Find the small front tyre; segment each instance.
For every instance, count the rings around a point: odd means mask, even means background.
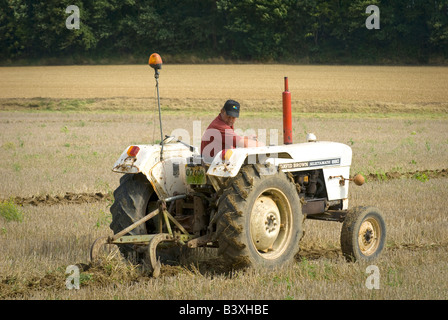
[[[379,256],[385,246],[386,236],[386,228],[385,221],[382,214],[377,208],[371,207],[357,207],[348,211],[342,226],[340,239],[342,252],[345,258],[350,261],[373,261]]]

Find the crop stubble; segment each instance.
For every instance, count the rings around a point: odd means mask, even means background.
[[[7,222],[0,217],[0,298],[100,299],[129,298],[170,299],[402,299],[446,299],[447,269],[445,265],[448,241],[446,230],[448,134],[446,124],[448,81],[446,68],[384,67],[249,66],[173,66],[165,65],[161,77],[161,94],[165,110],[172,111],[163,117],[166,133],[182,127],[192,135],[192,121],[201,120],[201,131],[216,114],[223,99],[232,98],[245,102],[250,112],[258,112],[256,118],[242,115],[236,125],[243,130],[278,129],[281,141],[281,118],[278,113],[267,123],[261,110],[275,110],[281,106],[282,76],[290,76],[290,89],[299,108],[321,112],[310,117],[303,113],[294,117],[294,142],[304,141],[306,132],[315,132],[320,139],[348,143],[354,150],[352,173],[363,172],[369,182],[361,187],[351,186],[350,205],[374,205],[383,209],[388,225],[388,244],[384,255],[377,263],[381,271],[381,289],[376,292],[365,288],[365,265],[347,264],[341,257],[339,245],[340,224],[307,221],[301,252],[294,266],[273,272],[248,271],[244,273],[230,274],[222,270],[219,259],[212,254],[204,254],[198,264],[164,268],[162,279],[149,279],[117,261],[97,268],[86,266],[89,247],[97,236],[108,234],[110,192],[117,186],[119,176],[109,170],[126,145],[133,143],[151,143],[158,138],[157,120],[154,116],[154,83],[151,70],[146,66],[0,68],[0,96],[2,109],[0,145],[2,149],[0,199],[12,198],[25,212],[24,222]],[[83,271],[82,290],[68,291],[65,287],[65,266],[77,263]],[[388,118],[356,115],[355,112],[376,112],[382,108],[402,114]],[[50,111],[64,108],[59,99],[79,99],[70,112],[38,112],[47,106]],[[178,113],[212,106],[217,110],[179,119]],[[327,116],[342,105],[349,112],[344,116]],[[430,116],[430,112],[442,114],[441,120]]]
[[[231,98],[243,102],[243,110],[258,112],[268,111],[275,112],[281,105],[281,93],[284,89],[283,77],[289,77],[289,88],[292,93],[294,112],[427,112],[448,113],[448,67],[387,67],[365,66],[321,66],[271,65],[174,65],[164,64],[159,81],[163,106],[169,109],[187,112],[207,112],[211,107],[218,108],[227,99]],[[141,111],[148,109],[148,98],[154,99],[155,84],[152,69],[145,65],[133,65],[131,66],[65,66],[43,67],[18,67],[0,68],[0,106],[4,109],[24,105],[24,99],[44,99],[44,105],[48,106],[48,101],[56,101],[56,105],[62,99],[81,101],[75,107],[115,110],[137,109]],[[25,105],[31,107],[38,107],[43,102],[35,101]]]
[[[320,66],[270,65],[174,65],[166,64],[161,71],[160,88],[163,97],[173,99],[207,99],[231,97],[246,100],[275,100],[283,89],[283,77],[289,77],[289,87],[296,99],[343,100],[366,100],[404,103],[413,102],[446,102],[446,92],[448,88],[448,67],[389,67],[367,66]],[[16,67],[0,68],[0,86],[2,90],[0,98],[32,98],[37,97],[60,98],[101,98],[120,97],[139,98],[152,97],[154,84],[153,71],[146,65],[124,66],[86,66]]]

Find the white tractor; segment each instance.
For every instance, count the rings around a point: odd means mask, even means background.
[[[119,187],[114,191],[114,202],[111,207],[112,219],[111,228],[115,235],[97,239],[91,247],[91,259],[95,261],[105,245],[117,245],[124,256],[149,268],[154,276],[158,276],[163,259],[162,248],[172,247],[181,248],[213,247],[235,267],[260,266],[273,267],[294,261],[303,233],[304,219],[342,222],[340,242],[343,255],[349,260],[359,260],[370,261],[378,257],[385,245],[386,230],[383,216],[376,207],[359,207],[348,209],[348,180],[362,186],[364,179],[360,174],[349,179],[353,151],[349,146],[341,143],[318,141],[313,134],[309,134],[305,143],[292,143],[290,96],[285,78],[285,91],[283,95],[284,129],[284,145],[221,150],[210,163],[205,163],[198,149],[171,136],[163,137],[161,124],[161,143],[153,145],[132,145],[127,147],[113,167],[113,171],[124,174],[121,178]],[[152,54],[148,63],[155,69],[158,100],[158,72],[162,63],[159,55]]]

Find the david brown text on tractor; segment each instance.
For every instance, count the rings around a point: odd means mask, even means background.
[[[118,187],[114,193],[114,202],[111,207],[113,235],[97,239],[91,247],[91,257],[93,261],[100,259],[104,246],[117,245],[123,256],[147,267],[155,276],[159,275],[164,252],[179,252],[181,248],[213,247],[235,266],[257,266],[276,267],[292,261],[299,250],[299,244],[303,234],[304,219],[342,222],[340,241],[342,253],[347,259],[371,261],[380,254],[385,244],[386,230],[383,216],[376,207],[348,207],[349,180],[360,186],[365,180],[360,174],[350,178],[352,149],[343,143],[318,141],[313,134],[309,134],[305,143],[292,143],[291,95],[288,89],[288,80],[285,76],[285,90],[283,94],[283,121],[284,145],[221,150],[210,163],[205,163],[196,146],[189,145],[171,136],[163,136],[159,101],[159,114],[162,143],[153,145],[132,145],[127,147],[113,167],[113,171],[123,174]],[[151,54],[149,65],[154,68],[157,87],[157,99],[159,100],[158,81],[162,60],[158,54]]]

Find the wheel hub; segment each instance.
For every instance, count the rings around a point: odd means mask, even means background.
[[[362,223],[358,235],[358,243],[361,251],[366,255],[370,255],[375,251],[379,244],[379,226],[375,220],[368,219]]]
[[[275,202],[270,197],[262,196],[255,201],[251,215],[251,223],[250,228],[252,240],[257,250],[267,252],[271,248],[278,236],[280,229],[280,223],[281,219],[279,210]]]
[[[370,229],[366,230],[366,231],[364,235],[364,243],[367,245],[372,241],[373,237],[373,230]]]

